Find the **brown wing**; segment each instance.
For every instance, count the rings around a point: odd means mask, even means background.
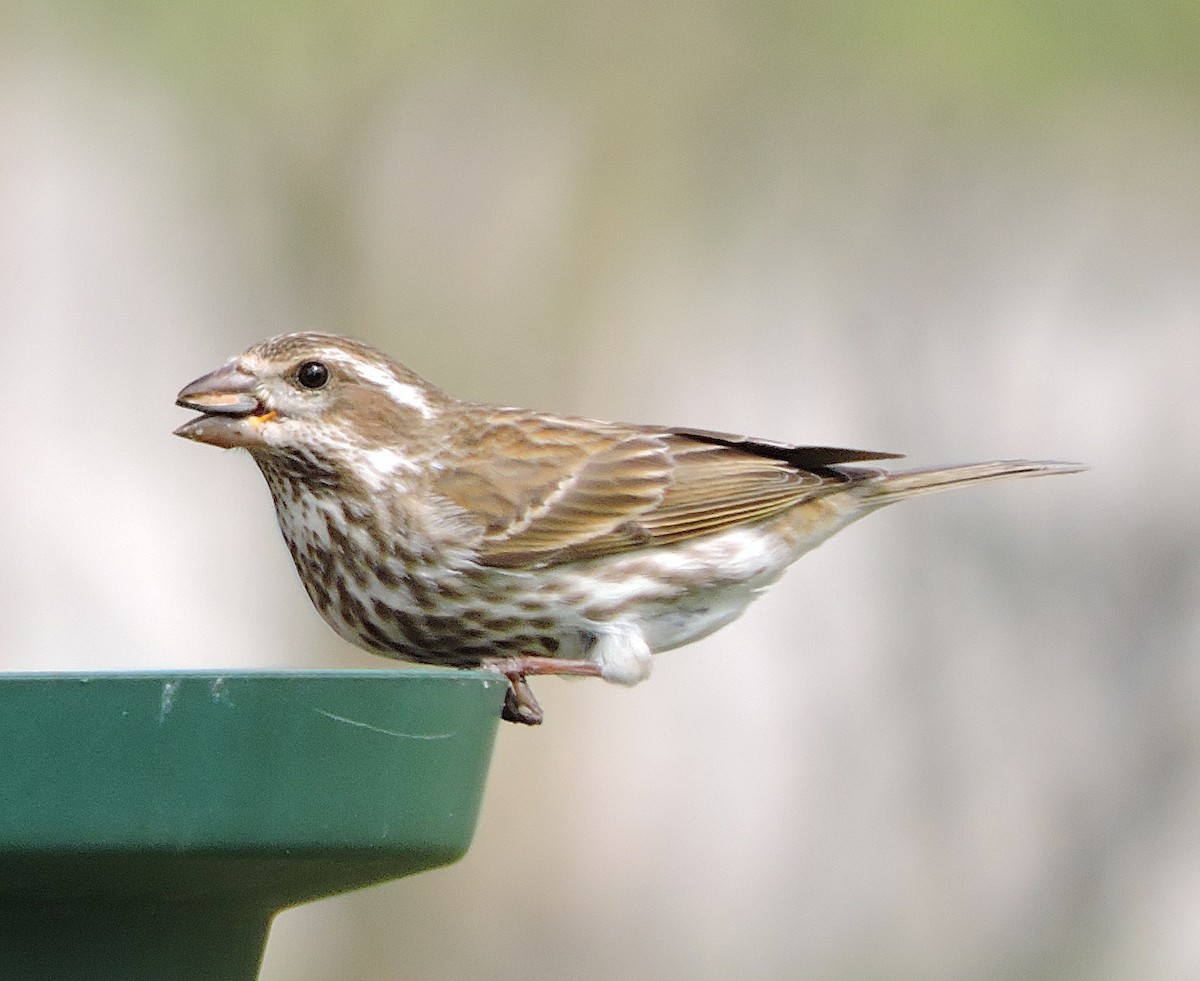
[[[488,565],[511,568],[530,567],[590,559],[618,552],[680,541],[766,518],[830,488],[872,475],[877,471],[836,469],[836,463],[880,458],[891,454],[788,445],[705,431],[621,426],[578,420],[549,418],[513,412],[468,437],[456,435],[455,445],[463,450],[435,480],[434,489],[485,523],[478,559]]]

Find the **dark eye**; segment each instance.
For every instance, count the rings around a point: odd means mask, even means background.
[[[319,361],[308,361],[301,364],[297,370],[297,380],[301,386],[310,389],[319,389],[327,383],[329,378],[329,370],[325,364]]]

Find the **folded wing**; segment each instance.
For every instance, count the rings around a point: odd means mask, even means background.
[[[514,412],[497,420],[468,439],[455,438],[464,450],[437,478],[434,489],[485,524],[477,557],[483,564],[509,568],[527,568],[592,559],[634,549],[671,544],[768,518],[809,498],[879,474],[879,470],[842,467],[838,464],[885,458],[894,454],[820,447],[804,447],[700,430],[609,425]]]

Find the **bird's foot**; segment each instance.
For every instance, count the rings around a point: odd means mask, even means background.
[[[540,725],[545,715],[523,675],[508,675],[509,685],[507,690],[501,715],[503,720],[528,725]]]
[[[527,675],[559,674],[581,676],[600,676],[600,667],[591,661],[568,660],[539,656],[527,655],[507,658],[493,658],[485,660],[481,666],[504,675],[509,680],[509,688],[506,693],[502,714],[503,720],[529,725],[541,724],[544,714],[526,679]]]

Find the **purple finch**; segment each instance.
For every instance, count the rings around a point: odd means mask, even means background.
[[[731,622],[797,558],[858,517],[913,495],[989,480],[1078,471],[1071,463],[1003,461],[895,472],[855,465],[897,454],[787,444],[703,430],[611,423],[459,401],[366,344],[333,335],[302,332],[266,340],[182,389],[176,404],[203,413],[175,432],[202,443],[248,449],[269,484],[282,532],[309,597],[329,625],[351,643],[379,654],[433,665],[494,668],[510,678],[504,717],[534,725],[543,717],[524,676],[547,673],[595,675],[630,686],[649,676],[653,654],[692,642]]]

